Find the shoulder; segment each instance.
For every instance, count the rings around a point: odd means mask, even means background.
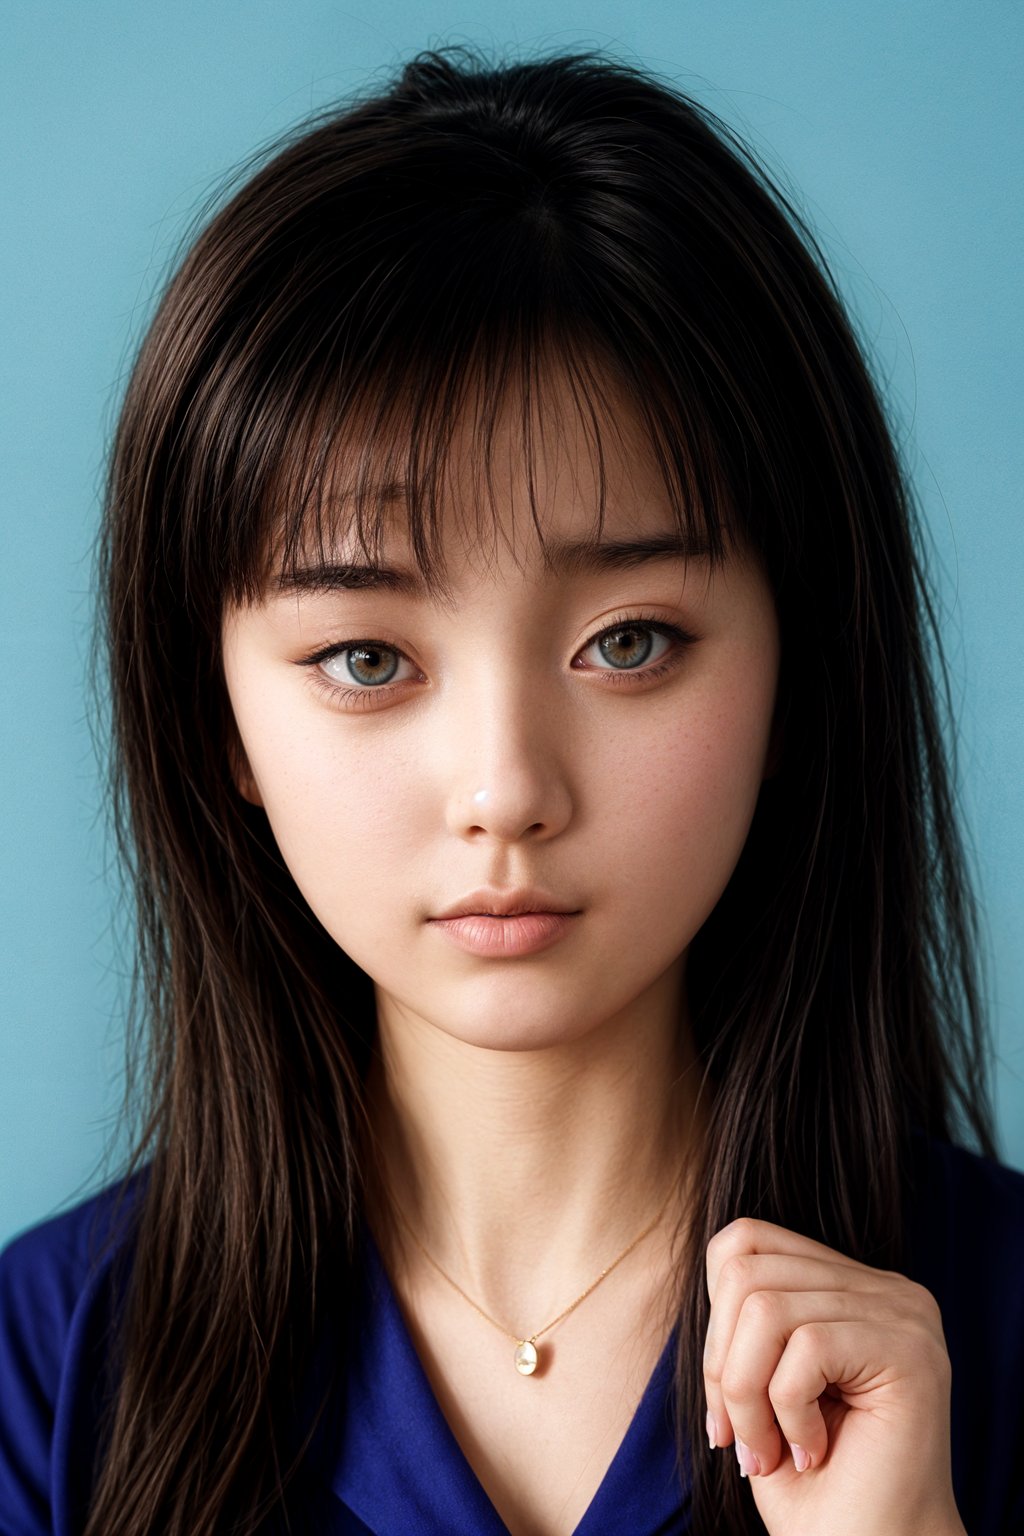
[[[1002,1334],[1006,1347],[1024,1357],[1024,1173],[966,1148],[914,1131],[914,1164],[908,1215],[912,1275],[931,1290],[941,1305],[948,1332],[969,1333],[975,1325],[971,1312],[979,1309],[1002,1318]]]
[[[1024,1173],[970,1150],[916,1132],[914,1150],[914,1175],[908,1216],[912,1258],[908,1274],[931,1291],[939,1306],[952,1370],[951,1417],[953,1478],[958,1507],[967,1530],[980,1533],[1024,1530],[1024,1402],[1019,1386],[1024,1374]]]
[[[1024,1324],[1024,1288],[1020,1285],[1024,1266],[1024,1173],[973,1151],[915,1130],[913,1181],[909,1217],[915,1266],[929,1271],[939,1286],[968,1278],[994,1292],[1008,1291]]]
[[[128,1231],[131,1215],[149,1172],[147,1167],[128,1180],[117,1180],[65,1210],[26,1229],[0,1249],[0,1320],[32,1326],[41,1317],[47,1323],[51,1340],[62,1333],[84,1289],[106,1267]]]
[[[127,1180],[119,1180],[14,1237],[0,1251],[0,1530],[33,1533],[61,1529],[74,1497],[93,1443],[96,1375],[103,1367],[105,1332],[111,1316],[114,1257],[126,1247],[133,1215],[149,1171],[146,1167]]]

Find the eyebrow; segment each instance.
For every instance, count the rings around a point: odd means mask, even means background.
[[[690,536],[675,531],[671,533],[596,543],[592,540],[560,541],[546,545],[549,563],[556,573],[571,576],[603,571],[627,569],[652,562],[697,560],[707,557],[710,547],[706,539],[697,534]],[[364,563],[318,562],[278,575],[276,586],[277,593],[333,594],[340,591],[361,590],[387,591],[417,597],[426,594],[426,582],[420,573],[401,566]]]

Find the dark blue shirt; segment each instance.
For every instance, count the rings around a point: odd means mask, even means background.
[[[939,1302],[952,1366],[952,1471],[957,1502],[968,1536],[1024,1536],[1024,1174],[919,1134],[915,1139],[920,1194],[913,1221],[911,1277],[926,1285]],[[88,1472],[96,1439],[96,1387],[102,1363],[102,1339],[111,1313],[110,1265],[90,1262],[91,1240],[101,1230],[112,1187],[20,1235],[0,1253],[0,1536],[78,1536],[84,1523]],[[430,1536],[501,1536],[506,1530],[466,1459],[433,1394],[375,1246],[366,1233],[363,1301],[341,1403],[313,1500],[316,1536]],[[677,1475],[671,1426],[672,1333],[627,1432],[577,1530],[577,1536],[665,1536],[689,1530],[689,1466]]]

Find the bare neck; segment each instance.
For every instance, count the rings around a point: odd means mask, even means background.
[[[542,1316],[612,1263],[662,1213],[650,1236],[637,1244],[638,1262],[684,1223],[691,1195],[689,1182],[705,1127],[707,1105],[699,1099],[699,1073],[688,1026],[681,1028],[677,1009],[649,1007],[630,1019],[614,1018],[577,1041],[539,1051],[499,1051],[468,1044],[380,1001],[377,1045],[367,1083],[367,1115],[374,1146],[366,1161],[370,1223],[391,1265],[406,1271],[424,1261],[423,1251],[482,1306],[500,1316]]]

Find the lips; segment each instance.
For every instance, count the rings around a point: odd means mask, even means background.
[[[465,913],[432,920],[432,925],[439,934],[467,953],[487,960],[506,960],[528,956],[549,948],[575,928],[578,912],[534,911],[519,914]]]
[[[540,913],[568,914],[578,912],[579,908],[540,888],[520,888],[513,890],[502,890],[498,888],[482,888],[466,896],[434,916],[432,920],[442,921],[469,915],[508,917]]]

